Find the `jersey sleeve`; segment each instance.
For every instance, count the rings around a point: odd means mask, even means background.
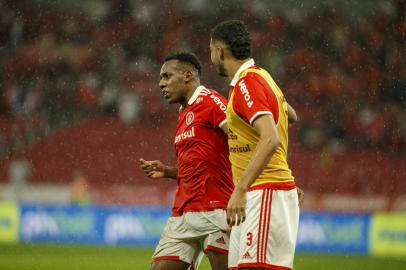
[[[227,102],[225,98],[220,94],[214,91],[212,91],[212,93],[206,97],[208,103],[211,108],[209,116],[209,121],[212,126],[221,128],[226,122],[226,110]]]
[[[275,94],[269,85],[265,80],[261,78],[257,78],[253,76],[245,76],[238,81],[236,85],[234,90],[235,92],[234,96],[233,109],[239,116],[252,125],[255,120],[258,116],[268,114],[273,116],[275,123],[279,122],[278,121],[279,113],[279,107],[276,95]]]

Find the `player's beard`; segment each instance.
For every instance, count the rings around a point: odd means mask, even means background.
[[[221,61],[218,65],[218,69],[219,75],[223,77],[227,77],[226,69],[225,68],[223,63]]]

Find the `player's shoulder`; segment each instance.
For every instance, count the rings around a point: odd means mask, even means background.
[[[236,87],[240,89],[240,90],[243,94],[253,88],[262,87],[269,88],[269,84],[267,79],[270,75],[267,71],[257,66],[253,66],[246,70],[245,72],[237,82]]]
[[[205,87],[201,87],[199,94],[199,96],[204,97],[205,97],[211,94],[213,90]]]
[[[207,96],[210,97],[211,95],[216,96],[222,96],[219,92],[213,89],[206,89],[209,91]]]
[[[213,101],[213,97],[222,97],[222,95],[220,93],[213,89],[207,88],[205,88],[201,90],[198,97],[202,99],[200,100],[207,102],[211,102]]]
[[[269,76],[269,72],[264,69],[260,68],[261,67],[254,65],[256,66],[253,66],[244,71],[243,75],[237,83],[241,81],[256,82],[261,82],[266,79],[267,76]]]
[[[225,111],[227,102],[225,98],[220,93],[213,89],[211,89],[205,88],[204,90],[200,92],[199,98],[201,103],[205,106],[214,107],[218,106],[221,110]]]

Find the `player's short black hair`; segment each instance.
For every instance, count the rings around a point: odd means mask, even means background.
[[[177,60],[183,63],[189,64],[190,65],[194,67],[198,72],[199,76],[201,75],[202,71],[202,66],[200,61],[196,55],[190,52],[183,51],[181,52],[176,52],[171,54],[165,58],[164,62],[166,62],[172,60]]]
[[[228,46],[231,51],[232,55],[237,59],[245,59],[251,57],[251,39],[249,34],[248,29],[244,22],[239,20],[228,20],[222,22],[214,27],[211,31],[211,39],[223,42]]]

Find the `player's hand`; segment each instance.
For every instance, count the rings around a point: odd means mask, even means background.
[[[246,202],[247,204],[246,193],[247,192],[245,189],[239,188],[236,186],[233,193],[232,194],[228,203],[227,210],[227,222],[230,227],[235,226],[233,225],[238,225],[244,222],[246,218]]]
[[[165,176],[165,166],[161,161],[157,160],[151,161],[147,161],[141,158],[139,159],[140,167],[149,178],[157,179],[166,177]]]
[[[304,201],[304,191],[298,187],[296,187],[298,196],[299,204],[300,207],[303,203]]]

